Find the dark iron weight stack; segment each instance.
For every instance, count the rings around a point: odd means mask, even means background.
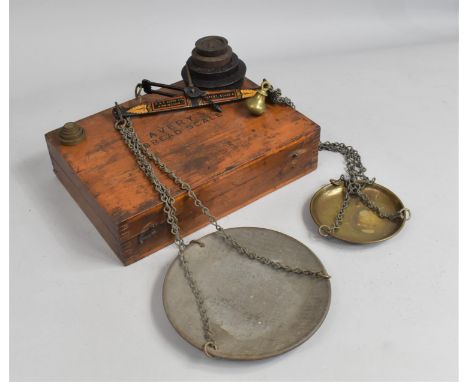
[[[194,86],[204,89],[222,89],[239,88],[243,81],[246,71],[246,65],[232,50],[226,38],[219,36],[207,36],[197,40],[191,55],[186,64],[182,69],[182,76],[186,84],[188,84],[188,80],[186,65],[190,72]]]

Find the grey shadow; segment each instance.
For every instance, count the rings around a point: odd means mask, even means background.
[[[80,255],[86,256],[92,260],[111,265],[121,265],[120,261],[94,227],[90,221],[55,175],[52,166],[48,153],[44,150],[41,154],[25,158],[16,165],[11,167],[11,176],[17,179],[17,186],[24,190],[32,200],[32,206],[36,211],[45,225],[50,228],[55,238],[65,250],[69,248],[68,255],[76,254],[78,247]],[[10,192],[14,201],[14,192]],[[59,231],[55,229],[59,225]]]

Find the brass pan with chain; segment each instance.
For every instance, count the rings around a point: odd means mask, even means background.
[[[404,211],[405,218],[392,221],[387,219],[382,219],[374,212],[367,207],[357,198],[353,198],[350,202],[343,219],[341,227],[333,233],[323,232],[323,228],[320,232],[325,236],[330,235],[337,239],[350,243],[357,244],[367,244],[380,242],[388,239],[400,232],[409,216],[407,211],[399,198],[390,190],[378,184],[375,183],[364,188],[363,192],[367,195],[369,199],[378,202],[380,207],[387,211]],[[324,186],[317,191],[312,198],[310,204],[310,212],[315,222],[319,227],[328,227],[334,220],[345,197],[346,189],[342,183],[331,183]]]
[[[330,180],[330,184],[323,186],[313,196],[310,203],[310,212],[313,219],[318,226],[318,231],[322,236],[335,238],[347,242],[357,244],[367,244],[381,242],[394,236],[402,229],[405,223],[411,216],[410,211],[392,191],[376,183],[374,179],[370,179],[365,175],[366,169],[362,164],[360,156],[354,148],[338,142],[324,142],[319,145],[319,151],[328,151],[342,154],[346,162],[347,176],[343,175],[337,180]]]

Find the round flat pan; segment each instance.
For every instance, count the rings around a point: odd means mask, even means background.
[[[280,271],[242,256],[216,232],[199,239],[201,245],[194,243],[187,248],[185,255],[201,292],[205,299],[207,311],[216,344],[218,348],[209,352],[217,357],[236,360],[254,360],[276,356],[294,348],[308,339],[320,326],[328,312],[331,295],[330,280],[310,277]],[[233,228],[225,230],[242,245],[257,254],[293,267],[326,272],[325,268],[315,254],[303,244],[289,236],[272,230],[248,227],[250,228]],[[167,272],[163,288],[163,300],[165,310],[170,321],[178,333],[191,344],[201,350],[205,342],[200,317],[194,297],[187,283],[178,259],[175,259]]]
[[[404,219],[393,221],[381,218],[367,207],[357,197],[352,197],[348,206],[344,212],[342,224],[337,230],[329,235],[336,238],[350,243],[359,244],[369,244],[383,241],[390,238],[398,233],[402,228],[406,220]],[[310,212],[314,220],[319,227],[323,225],[331,226],[334,222],[344,198],[345,192],[345,187],[341,185],[328,184],[319,189],[314,195],[311,200],[310,207]],[[369,199],[385,212],[390,213],[396,212],[404,208],[403,204],[399,198],[390,190],[376,183],[365,187],[363,191]]]

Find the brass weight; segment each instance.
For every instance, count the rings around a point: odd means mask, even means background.
[[[79,143],[85,139],[86,135],[84,130],[78,123],[74,122],[67,122],[60,130],[59,135],[60,141],[62,145],[70,146],[75,145]]]
[[[271,84],[266,80],[264,79],[261,84],[259,89],[258,89],[256,94],[252,97],[248,98],[245,102],[247,107],[251,114],[259,116],[259,115],[263,114],[266,109],[266,98],[268,94],[268,90],[271,88]]]

